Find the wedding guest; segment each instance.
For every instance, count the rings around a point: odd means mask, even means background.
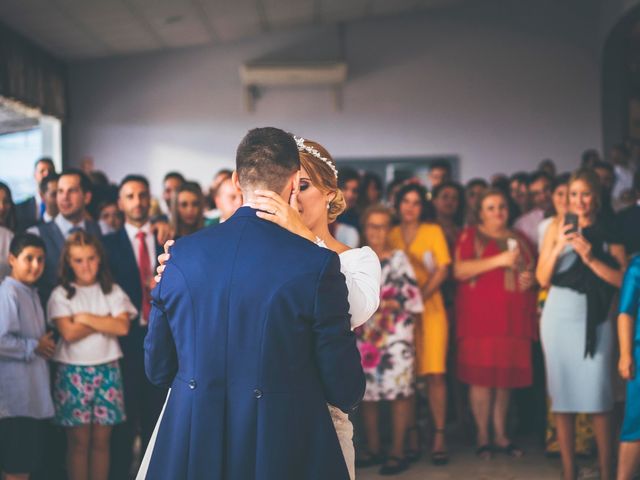
[[[554,224],[557,228],[563,224],[564,220],[564,216],[568,207],[568,186],[571,174],[565,173],[554,178],[551,185],[551,198],[552,208],[549,216],[540,222],[537,233],[538,237],[536,244],[539,252],[542,247],[545,234],[550,225]]]
[[[477,222],[476,213],[478,210],[478,206],[479,200],[483,194],[489,187],[488,183],[484,179],[478,178],[472,178],[465,186],[465,212],[466,216],[465,221],[465,225],[475,225]]]
[[[37,223],[46,223],[52,221],[55,216],[59,213],[56,200],[59,175],[55,173],[51,173],[42,180],[39,186],[39,193],[45,208],[41,218]]]
[[[0,182],[0,226],[1,226],[15,233],[18,227],[16,206],[14,202],[11,190],[9,186],[3,182]]]
[[[601,189],[600,196],[600,212],[601,220],[606,221],[612,220],[615,216],[613,205],[613,199],[612,194],[615,183],[615,172],[614,168],[610,163],[603,161],[599,161],[594,164],[592,168],[599,180]]]
[[[200,187],[196,182],[186,181],[177,190],[172,210],[172,228],[175,233],[175,239],[191,234],[199,230],[205,225],[204,216],[204,196]]]
[[[54,289],[48,302],[48,321],[60,334],[62,339],[57,348],[53,358],[57,365],[53,389],[55,409],[54,424],[65,428],[67,439],[67,469],[70,480],[97,479],[107,480],[110,460],[110,439],[113,426],[122,423],[125,419],[122,378],[118,361],[123,355],[116,337],[128,334],[130,321],[138,313],[127,296],[113,280],[109,271],[106,256],[99,240],[82,231],[70,234],[65,243],[60,266],[60,285]]]
[[[441,227],[436,224],[423,222],[428,207],[425,188],[417,184],[408,184],[399,191],[396,201],[396,208],[401,224],[392,229],[389,235],[389,246],[394,249],[403,250],[411,262],[424,300],[424,309],[421,321],[416,325],[415,336],[417,361],[415,373],[419,376],[426,376],[427,392],[435,429],[431,459],[434,464],[441,465],[448,463],[445,435],[447,393],[445,376],[448,339],[448,324],[444,303],[440,289],[448,274],[451,260],[445,236]],[[409,458],[416,458],[419,454],[417,428],[411,427]],[[415,413],[411,412],[411,423],[415,422]]]
[[[517,172],[509,177],[509,188],[511,198],[518,208],[518,216],[522,215],[528,212],[530,208],[530,202],[528,188],[529,175],[525,172]]]
[[[634,204],[619,212],[616,218],[617,228],[626,251],[627,255],[631,256],[640,253],[640,171],[635,172],[633,182]]]
[[[164,176],[163,183],[163,190],[162,197],[163,201],[160,205],[160,209],[169,220],[173,220],[170,217],[172,213],[172,205],[176,194],[181,185],[186,181],[183,175],[175,171],[171,171]]]
[[[600,153],[595,149],[587,149],[582,153],[581,158],[581,168],[593,168],[595,164],[601,161]]]
[[[360,177],[357,171],[351,168],[346,167],[339,170],[338,185],[343,194],[346,204],[346,210],[337,218],[336,222],[346,224],[351,226],[357,230],[360,228],[359,214],[357,208],[360,183]]]
[[[546,173],[538,170],[528,177],[528,192],[530,199],[530,210],[519,217],[515,222],[513,227],[524,234],[529,241],[537,248],[538,240],[538,226],[545,218],[551,214],[552,209],[551,190],[552,178]]]
[[[364,212],[364,210],[370,206],[379,204],[382,200],[383,190],[383,185],[382,180],[376,173],[370,172],[366,172],[363,176],[360,185],[360,190],[358,194],[359,206],[360,211]]]
[[[435,213],[435,219],[444,232],[450,251],[453,251],[455,244],[464,224],[464,219],[465,215],[464,208],[464,190],[462,186],[454,182],[444,182],[433,190],[431,198]]]
[[[524,453],[511,440],[507,431],[507,415],[512,389],[529,386],[532,382],[532,342],[536,337],[536,319],[534,282],[535,254],[533,248],[523,235],[508,227],[508,202],[505,194],[498,190],[487,190],[481,197],[478,208],[479,225],[466,228],[457,242],[454,274],[458,282],[456,307],[457,323],[457,377],[469,386],[469,398],[477,429],[477,456],[490,459],[493,450],[517,457]],[[494,432],[493,447],[490,437],[490,423]]]
[[[54,411],[50,393],[50,381],[47,360],[54,353],[55,343],[51,333],[45,333],[45,317],[34,285],[44,270],[45,249],[42,240],[32,234],[20,233],[11,241],[9,261],[12,275],[0,282],[0,474],[4,480],[26,480],[41,467],[45,447],[43,440],[46,419],[53,416]]]
[[[557,173],[557,169],[555,163],[552,159],[547,158],[541,161],[538,166],[538,170],[546,173],[552,179],[556,177]]]
[[[52,159],[48,157],[43,157],[36,161],[34,168],[34,177],[36,188],[36,193],[16,206],[17,219],[19,231],[25,230],[43,220],[43,216],[45,212],[46,207],[38,191],[42,180],[49,175],[55,172],[55,167]]]
[[[625,276],[621,291],[618,321],[618,333],[620,352],[620,357],[618,367],[619,374],[627,383],[626,403],[624,420],[621,433],[618,466],[618,480],[631,480],[635,478],[640,468],[640,378],[636,369],[640,362],[640,328],[638,324],[640,317],[640,256],[636,256],[631,261]]]
[[[122,212],[118,209],[117,197],[111,197],[103,200],[98,206],[98,221],[102,234],[105,235],[118,231],[123,225],[123,219]]]
[[[242,205],[243,201],[242,196],[242,192],[235,187],[230,176],[229,178],[223,180],[217,187],[215,195],[215,202],[217,209],[218,217],[205,220],[206,226],[222,223],[232,216]]]
[[[43,305],[47,303],[50,294],[57,283],[58,267],[64,241],[70,234],[79,229],[84,230],[99,238],[101,233],[98,225],[90,219],[86,209],[92,198],[91,183],[85,173],[76,169],[68,169],[61,173],[58,180],[58,189],[56,195],[56,201],[59,212],[51,222],[39,224],[30,228],[29,232],[40,236],[45,243],[47,254],[45,261],[45,270],[39,282],[39,289]]]
[[[460,184],[453,182],[444,182],[434,189],[431,202],[434,209],[436,222],[441,226],[445,235],[449,252],[454,252],[457,239],[463,228],[465,219],[464,204],[464,189]],[[451,274],[441,286],[441,290],[449,325],[449,340],[447,362],[447,371],[455,371],[456,346],[455,337],[455,324],[456,320],[455,305],[455,294],[457,283]],[[449,403],[454,406],[456,420],[461,422],[465,415],[465,403],[463,399],[466,394],[464,385],[453,376],[447,376],[447,380],[449,395]]]
[[[539,234],[538,248],[542,248],[543,240],[547,230],[552,224],[558,229],[564,222],[564,216],[568,207],[568,185],[570,177],[568,172],[555,178],[552,187],[553,215],[545,219],[539,226],[538,236]],[[577,413],[575,423],[575,454],[588,457],[594,453],[595,441],[591,421],[588,415],[583,413]],[[549,455],[559,455],[560,447],[558,443],[557,430],[554,415],[550,408],[550,402],[548,402],[547,411],[545,453]],[[538,294],[538,312],[542,311],[549,289],[541,288]]]
[[[8,275],[10,271],[9,259],[10,243],[13,238],[16,225],[16,216],[15,209],[10,188],[4,183],[0,181],[0,281]]]
[[[369,452],[358,458],[357,466],[362,467],[383,463],[379,428],[379,402],[390,401],[392,414],[392,445],[380,470],[381,475],[392,475],[400,473],[408,468],[408,463],[404,457],[404,437],[409,424],[410,405],[414,400],[414,324],[423,310],[422,297],[409,259],[402,250],[393,250],[388,245],[388,234],[391,228],[392,212],[382,205],[373,205],[363,213],[362,220],[365,243],[376,253],[381,262],[382,274],[380,307],[370,320],[356,330],[357,338],[367,385],[362,407]]]
[[[574,224],[550,225],[545,236],[536,272],[537,279],[542,287],[550,287],[541,318],[541,336],[546,365],[548,390],[556,420],[565,480],[576,480],[576,470],[574,444],[575,413],[591,413],[597,442],[601,479],[611,480],[612,470],[611,432],[612,426],[613,390],[610,373],[613,366],[613,327],[608,315],[615,289],[621,285],[626,259],[624,247],[610,229],[605,229],[598,215],[601,204],[601,189],[597,175],[591,170],[581,169],[574,173],[569,182],[569,212],[578,216],[578,231],[573,231]]]
[[[232,174],[232,171],[228,169],[222,169],[216,173],[211,182],[206,200],[207,200],[207,210],[205,213],[205,218],[215,219],[220,217],[219,206],[217,205],[216,198],[218,189],[223,182],[231,178]]]
[[[148,179],[139,175],[128,175],[120,182],[119,189],[118,205],[124,216],[124,225],[118,231],[103,238],[104,246],[108,256],[109,268],[115,281],[125,292],[138,312],[138,317],[132,320],[127,335],[119,338],[124,358],[121,362],[125,394],[125,409],[127,418],[125,422],[114,427],[111,442],[111,465],[109,477],[112,480],[127,478],[132,466],[136,433],[140,432],[142,452],[146,449],[166,396],[166,390],[151,385],[144,372],[143,349],[143,341],[147,332],[150,309],[151,290],[155,285],[153,274],[157,257],[162,251],[158,238],[150,220],[150,210],[151,198]]]
[[[634,170],[631,161],[630,153],[625,144],[619,144],[613,146],[610,153],[609,159],[614,168],[615,179],[612,191],[612,199],[614,206],[618,209],[625,204],[628,197],[632,194]]]
[[[430,189],[432,190],[439,186],[440,184],[451,181],[452,177],[452,171],[451,164],[446,160],[435,160],[430,164],[429,168],[429,172],[427,176],[429,184]]]
[[[395,218],[396,215],[395,208],[395,199],[399,190],[401,189],[405,182],[405,179],[395,178],[387,185],[384,204],[393,212]]]

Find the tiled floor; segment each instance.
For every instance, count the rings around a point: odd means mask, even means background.
[[[525,456],[519,459],[514,459],[503,456],[497,456],[489,461],[480,460],[469,450],[461,448],[452,450],[450,465],[442,467],[435,467],[429,464],[425,457],[404,473],[393,477],[384,477],[377,474],[378,467],[374,467],[358,470],[356,480],[377,480],[385,478],[392,478],[400,480],[545,480],[561,480],[561,468],[559,459],[549,459],[544,456],[542,451],[528,448]],[[593,461],[584,461],[579,463],[583,470],[581,478],[593,480],[599,478],[593,471]]]

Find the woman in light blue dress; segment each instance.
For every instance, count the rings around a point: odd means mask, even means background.
[[[638,323],[640,316],[640,255],[633,258],[625,275],[620,298],[618,326],[620,349],[620,358],[618,368],[621,377],[627,381],[627,389],[625,413],[621,434],[621,442],[619,451],[618,472],[618,480],[631,480],[637,472],[640,466],[640,377],[637,373],[637,367],[640,363],[640,327]]]
[[[548,392],[551,399],[551,408],[556,420],[565,480],[576,480],[574,442],[576,413],[588,413],[592,415],[598,449],[601,480],[612,479],[611,415],[614,400],[612,382],[614,334],[609,314],[614,293],[622,283],[625,261],[624,247],[615,241],[610,229],[600,220],[596,220],[600,204],[600,188],[597,176],[592,171],[582,169],[573,174],[569,182],[569,212],[578,216],[578,231],[573,231],[571,226],[562,221],[551,225],[545,235],[536,274],[541,287],[550,287],[541,320],[541,338],[545,358]]]

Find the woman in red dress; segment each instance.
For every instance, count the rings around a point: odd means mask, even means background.
[[[468,227],[461,235],[456,246],[455,277],[459,282],[456,298],[457,322],[457,373],[460,380],[469,385],[470,402],[477,428],[477,455],[488,459],[494,450],[513,456],[521,456],[523,452],[511,442],[506,431],[506,421],[511,389],[529,386],[532,382],[531,344],[536,335],[536,296],[534,286],[535,253],[532,247],[523,236],[508,228],[508,203],[503,191],[489,190],[483,194],[479,206],[479,225]],[[489,436],[489,423],[492,418],[494,436],[492,448]]]

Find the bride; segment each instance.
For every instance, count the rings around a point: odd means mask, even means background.
[[[299,192],[294,192],[288,204],[276,193],[268,191],[255,191],[257,200],[250,206],[259,210],[256,216],[277,224],[324,247],[334,251],[340,256],[341,268],[347,286],[352,328],[356,328],[366,322],[378,308],[379,300],[381,272],[380,261],[374,252],[368,247],[352,249],[336,240],[330,233],[329,226],[346,207],[345,200],[337,185],[338,172],[332,158],[325,148],[315,142],[294,136],[300,155],[301,170]],[[353,428],[347,414],[329,404],[329,409],[349,472],[351,479],[355,479],[355,455],[353,443]],[[136,480],[144,480],[152,454],[159,424],[163,420],[161,414],[146,451]],[[157,281],[159,280],[170,254],[166,253],[158,257],[159,263]],[[170,241],[165,246],[165,253],[174,242]]]

